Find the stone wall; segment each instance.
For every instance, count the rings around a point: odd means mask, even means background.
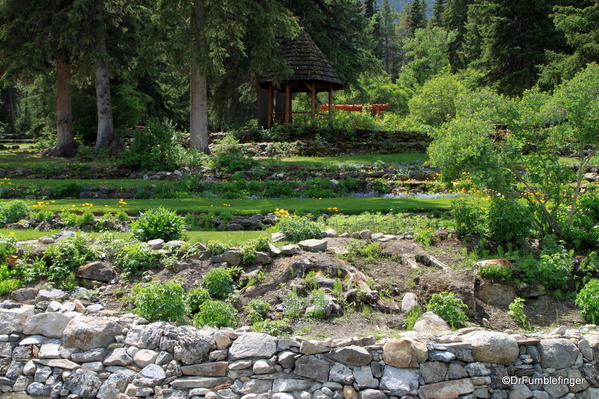
[[[599,356],[599,333],[594,325],[575,330],[558,329],[549,334],[530,336],[486,331],[480,328],[469,328],[438,335],[430,335],[406,332],[378,341],[373,337],[328,341],[318,341],[299,338],[277,338],[261,333],[227,330],[202,331],[188,326],[175,326],[164,322],[148,323],[132,314],[100,313],[88,316],[76,311],[81,309],[50,303],[45,312],[28,305],[10,307],[6,302],[0,312],[0,391],[5,392],[20,392],[47,397],[91,398],[142,397],[162,399],[211,398],[347,399],[420,398],[504,398],[516,399],[599,398],[599,373],[595,358]]]

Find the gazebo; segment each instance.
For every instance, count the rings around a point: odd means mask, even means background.
[[[285,123],[292,123],[292,114],[306,113],[317,114],[316,96],[321,92],[329,92],[329,104],[333,104],[332,97],[333,90],[343,90],[343,84],[328,61],[308,33],[303,30],[298,36],[284,45],[281,53],[289,68],[293,70],[293,75],[279,80],[276,88],[273,79],[263,78],[259,83],[260,87],[268,90],[268,114],[267,127],[271,127],[275,121],[281,121]],[[292,112],[292,93],[306,92],[311,94],[311,112]],[[275,90],[285,94],[283,112],[277,112],[274,105]]]

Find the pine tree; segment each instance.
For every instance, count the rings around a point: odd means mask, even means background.
[[[398,58],[400,53],[400,47],[399,38],[396,31],[396,21],[399,17],[397,13],[388,0],[384,0],[380,13],[381,17],[381,27],[382,49],[381,56],[384,70],[392,77],[397,76],[399,68]]]
[[[468,6],[475,0],[447,0],[441,17],[442,23],[442,27],[449,31],[453,31],[457,32],[456,38],[450,45],[448,50],[450,63],[452,67],[453,72],[465,68],[466,64],[463,59],[463,52],[462,48],[464,40],[464,36],[467,30],[466,25],[468,14]]]
[[[446,0],[435,0],[435,2],[433,5],[433,13],[432,17],[429,21],[429,25],[439,27],[443,27],[443,15],[446,2]]]

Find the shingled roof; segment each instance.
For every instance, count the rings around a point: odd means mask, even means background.
[[[332,83],[332,90],[339,90],[343,89],[343,84],[332,67],[316,44],[312,39],[309,34],[302,30],[298,36],[284,45],[281,53],[287,63],[288,67],[294,71],[293,75],[279,80],[295,82],[304,81],[314,81],[318,83]],[[260,82],[260,86],[267,88],[272,79],[265,78]],[[293,91],[303,91],[303,85],[299,85],[294,87]]]

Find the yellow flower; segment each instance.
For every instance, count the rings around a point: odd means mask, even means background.
[[[9,235],[13,235],[16,233],[12,232],[9,232]]]

